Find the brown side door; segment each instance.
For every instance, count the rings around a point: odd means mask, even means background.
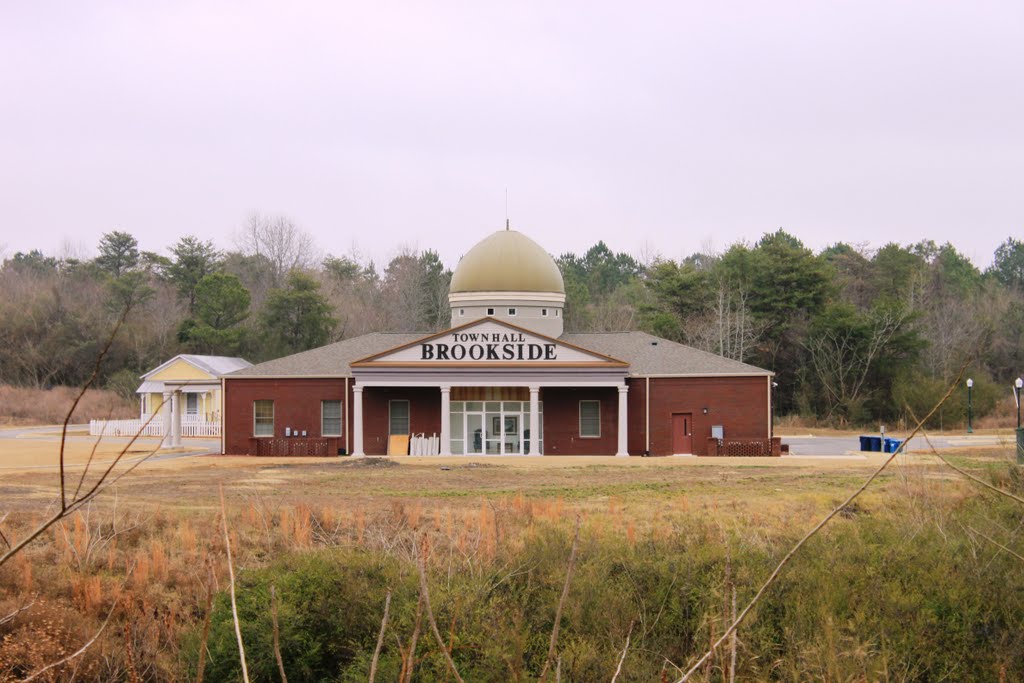
[[[692,413],[675,413],[672,416],[673,454],[688,454],[692,453]]]

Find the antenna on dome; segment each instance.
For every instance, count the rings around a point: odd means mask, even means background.
[[[508,189],[506,186],[505,190],[506,210],[506,231],[510,230],[509,208],[508,195]]]

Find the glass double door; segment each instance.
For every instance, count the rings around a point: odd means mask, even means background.
[[[530,423],[530,403],[526,401],[452,401],[450,405],[451,453],[456,454],[527,455],[530,451],[530,443],[533,433]],[[537,428],[540,449],[543,453],[543,402],[540,406],[540,423]]]

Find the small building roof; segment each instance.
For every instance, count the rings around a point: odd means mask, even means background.
[[[558,340],[627,362],[629,375],[702,376],[727,375],[773,375],[770,371],[641,332],[621,332],[617,333],[579,333],[562,335]],[[245,368],[229,374],[229,378],[287,377],[346,377],[352,375],[351,363],[432,336],[426,333],[371,333]]]
[[[180,359],[209,374],[215,378],[245,368],[253,366],[250,362],[240,357],[235,357],[189,354],[179,354],[142,375],[142,380],[146,379]]]

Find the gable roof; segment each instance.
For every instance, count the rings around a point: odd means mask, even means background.
[[[228,378],[287,377],[305,376],[324,377],[342,377],[351,376],[350,364],[362,358],[386,351],[422,338],[426,333],[371,333],[351,338],[331,344],[262,363],[229,374]]]
[[[240,357],[214,356],[190,354],[178,354],[140,377],[144,380],[172,364],[177,360],[183,360],[194,367],[215,377],[253,366],[250,362]]]
[[[774,374],[770,371],[648,334],[644,332],[634,331],[630,332],[587,333],[571,333],[561,336],[562,340],[622,359],[630,364],[629,375],[687,375],[698,376],[721,375],[757,375],[770,376]]]

